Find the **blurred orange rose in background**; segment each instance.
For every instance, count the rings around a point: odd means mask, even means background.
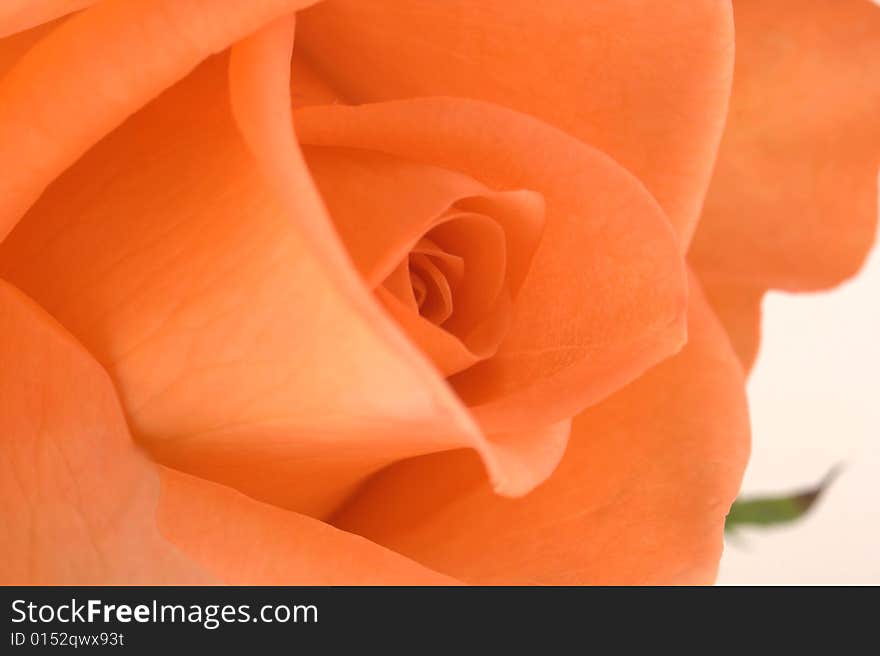
[[[832,286],[856,271],[872,242],[876,223],[880,85],[869,64],[880,57],[880,9],[865,0],[552,1],[184,0],[14,1],[0,8],[0,409],[1,582],[55,584],[100,583],[385,584],[410,583],[710,583],[716,575],[725,516],[739,488],[750,445],[743,375],[757,350],[761,295],[768,289],[809,290]]]

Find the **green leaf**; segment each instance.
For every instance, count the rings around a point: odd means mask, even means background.
[[[765,527],[783,525],[799,520],[812,508],[821,496],[830,486],[842,470],[839,466],[832,469],[817,486],[788,495],[772,497],[742,498],[737,500],[733,505],[727,517],[724,530],[729,533],[740,527],[747,526]]]

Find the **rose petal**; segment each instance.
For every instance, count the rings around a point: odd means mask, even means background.
[[[308,517],[256,501],[227,487],[215,484],[166,468],[160,468],[162,495],[157,514],[158,527],[164,537],[184,554],[222,582],[238,585],[448,585],[456,582],[367,540]]]
[[[776,0],[736,0],[737,66],[729,120],[710,193],[690,257],[698,271],[753,286],[798,291],[822,289],[836,284],[857,272],[873,242],[877,223],[878,169],[880,165],[880,73],[880,6],[865,0]]]
[[[8,284],[0,280],[0,504],[0,523],[3,527],[3,538],[0,542],[0,582],[6,584],[145,583],[196,583],[207,576],[162,539],[155,525],[154,514],[159,495],[159,481],[151,465],[135,449],[127,436],[126,426],[108,376],[69,335],[29,299]]]
[[[98,0],[5,0],[0,8],[0,37],[2,37],[24,31],[55,19],[85,8],[95,3]]]
[[[739,488],[748,454],[749,427],[743,372],[721,328],[699,290],[693,288],[689,320],[690,340],[684,350],[611,398],[575,418],[568,450],[554,476],[524,499],[510,500],[496,497],[481,480],[478,463],[464,451],[428,456],[397,464],[375,477],[333,522],[337,525],[368,537],[437,569],[472,583],[604,584],[680,584],[712,582],[721,552],[724,518]],[[405,493],[417,487],[419,495]]]
[[[160,461],[284,506],[315,514],[330,513],[365,476],[398,458],[464,446],[479,449],[498,488],[528,490],[551,473],[520,462],[502,440],[486,439],[437,373],[380,311],[356,276],[333,231],[295,151],[280,154],[282,166],[273,169],[270,159],[261,158],[261,176],[236,131],[227,107],[224,60],[216,58],[113,133],[56,181],[0,248],[0,272],[40,301],[93,351],[117,383],[134,432]],[[265,96],[253,95],[256,125],[265,123],[281,144],[291,123],[282,114],[259,119]],[[529,480],[511,480],[507,471],[533,473]],[[289,87],[260,86],[272,95]],[[286,67],[285,58],[270,57],[273,66]]]
[[[341,238],[354,262],[369,286],[374,287],[388,276],[424,234],[456,209],[482,214],[495,220],[503,229],[509,245],[508,252],[517,258],[512,264],[512,283],[520,284],[542,232],[544,209],[540,195],[532,190],[494,190],[472,178],[452,170],[364,149],[307,146],[303,149],[307,164]]]
[[[108,369],[118,387],[134,433],[165,463],[285,506],[316,513],[330,511],[362,477],[396,458],[483,442],[471,418],[430,365],[380,311],[339,250],[336,264],[329,260],[333,242],[320,240],[319,229],[327,219],[303,167],[291,188],[301,190],[299,209],[282,205],[268,188],[238,135],[228,109],[225,60],[217,58],[111,134],[54,183],[0,248],[0,273],[34,297],[82,341]]]
[[[757,356],[760,343],[761,331],[762,303],[765,290],[739,281],[703,276],[701,281],[707,297],[716,315],[725,327],[734,349],[737,353],[745,370],[749,372]]]
[[[516,316],[499,354],[452,379],[457,391],[472,405],[487,433],[531,429],[557,423],[606,396],[679,348],[683,340],[686,293],[684,270],[675,236],[661,210],[636,180],[603,154],[561,132],[528,116],[482,102],[433,98],[350,107],[311,107],[295,112],[300,139],[306,144],[370,149],[459,171],[494,189],[532,189],[544,195],[547,216],[543,238],[516,301]]]
[[[0,280],[0,476],[0,523],[4,527],[0,550],[0,584],[140,584],[225,582],[242,584],[443,583],[447,580],[381,547],[306,517],[261,504],[229,489],[165,469],[157,470],[132,443],[110,379],[88,353],[48,315],[12,286]]]
[[[337,93],[353,104],[411,97],[447,95],[491,101],[539,117],[606,152],[641,179],[665,209],[686,245],[696,222],[711,173],[726,114],[733,64],[733,22],[729,0],[690,0],[686,2],[586,2],[582,0],[551,0],[543,2],[511,2],[504,0],[445,0],[441,2],[328,0],[300,14],[297,43]]]
[[[20,59],[14,69],[0,81],[0,170],[0,237],[1,241],[49,183],[91,146],[132,113],[195,67],[199,62],[276,17],[310,4],[313,0],[269,0],[255,3],[248,0],[231,0],[220,5],[202,0],[110,0],[100,3],[66,21]]]
[[[451,253],[463,257],[462,268],[468,272],[444,308],[454,313],[441,328],[417,314],[407,271],[403,281],[400,271],[394,281],[399,297],[377,287],[377,294],[387,310],[447,377],[495,353],[509,323],[508,299],[520,289],[542,234],[545,211],[541,194],[527,190],[496,191],[460,173],[428,164],[364,149],[307,146],[304,150],[306,161],[332,217],[334,225],[368,286],[374,287],[394,273],[428,231]],[[445,289],[444,281],[438,279],[440,293]]]
[[[376,292],[377,298],[414,343],[432,360],[440,372],[446,375],[470,367],[484,357],[489,357],[494,353],[494,349],[470,349],[458,338],[432,323],[384,288],[379,288]]]
[[[287,205],[293,216],[297,216],[301,201],[293,191],[300,189],[305,194],[311,204],[314,190],[302,189],[302,180],[297,177],[303,168],[291,117],[290,76],[293,21],[282,20],[241,43],[235,48],[230,67],[232,102],[239,128],[256,156],[265,177]],[[508,494],[524,494],[546,478],[557,463],[552,459],[533,459],[535,450],[552,451],[552,447],[541,443],[548,436],[538,433],[534,434],[538,444],[523,443],[519,436],[522,426],[500,429],[493,427],[492,434],[486,437],[467,421],[470,417],[455,415],[458,407],[451,403],[449,409],[458,425],[440,421],[403,442],[397,441],[398,448],[412,449],[414,443],[421,443],[420,449],[439,451],[450,448],[450,443],[462,439],[481,454],[494,488]],[[328,218],[322,214],[323,222],[311,215],[303,230],[329,265],[339,265],[334,270],[343,285],[347,279],[354,281],[353,268],[344,266],[343,257],[336,257],[338,246]],[[358,425],[360,442],[352,451],[363,450],[364,434],[376,437],[367,450],[375,455],[377,446],[388,440],[389,430],[387,418],[384,425]],[[374,395],[379,392],[384,400],[391,399],[399,414],[402,403],[383,386],[369,390]],[[361,303],[361,311],[381,326],[378,317],[372,316],[374,306]],[[395,375],[391,380],[405,388],[406,383]],[[331,453],[337,458],[340,450],[331,446]],[[397,335],[389,330],[386,337],[390,341]],[[433,384],[434,379],[426,376],[425,384]],[[358,289],[351,289],[355,301],[360,300],[355,293]],[[397,347],[406,354],[405,343]],[[398,450],[393,456],[399,459],[403,455]],[[452,434],[452,427],[458,428],[459,435]],[[434,393],[446,392],[445,386]],[[364,472],[363,465],[356,473]],[[343,453],[343,461],[350,457]]]
[[[26,53],[38,42],[58,26],[63,21],[53,21],[0,39],[0,80],[7,74],[22,57]]]

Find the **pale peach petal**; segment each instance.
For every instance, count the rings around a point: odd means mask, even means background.
[[[749,425],[742,367],[698,288],[692,290],[689,318],[690,341],[681,353],[652,370],[625,389],[574,419],[569,447],[553,477],[526,497],[517,500],[499,498],[484,484],[478,462],[465,451],[423,457],[397,464],[376,476],[333,521],[337,525],[363,535],[439,570],[471,583],[606,584],[688,584],[713,582],[720,556],[725,515],[737,494],[748,455]]]
[[[39,301],[94,352],[116,382],[135,435],[166,464],[219,481],[278,504],[317,513],[330,511],[364,475],[401,456],[469,445],[482,439],[470,417],[436,372],[382,313],[352,271],[326,258],[333,242],[319,242],[317,226],[327,218],[307,177],[300,182],[302,208],[281,204],[265,183],[237,133],[228,110],[225,59],[210,62],[95,147],[50,187],[0,248],[0,272]]]
[[[307,517],[261,504],[232,490],[162,468],[159,473],[131,441],[111,381],[105,372],[69,334],[19,291],[0,280],[0,524],[4,528],[0,546],[0,584],[141,584],[222,582],[244,584],[443,584],[451,581],[374,544]]]
[[[159,468],[162,487],[157,519],[159,532],[181,552],[223,583],[238,585],[448,585],[456,582],[372,542],[308,517],[255,501],[231,489],[166,468]]]
[[[418,308],[409,307],[396,296],[382,286],[376,292],[377,298],[388,312],[408,335],[428,356],[443,375],[449,375],[474,365],[480,359],[494,355],[494,349],[471,349],[455,336],[434,324],[418,312]]]
[[[507,251],[516,260],[511,263],[512,287],[519,288],[542,232],[544,209],[540,194],[533,190],[513,189],[497,191],[460,172],[371,150],[346,148],[306,146],[303,150],[308,166],[342,240],[357,267],[369,286],[374,287],[387,277],[422,237],[455,210],[485,215],[499,223],[509,244]]]
[[[377,298],[389,313],[406,332],[409,337],[429,356],[442,374],[448,376],[464,370],[487,358],[493,357],[509,328],[512,318],[512,302],[507,294],[503,293],[491,310],[489,317],[462,340],[458,337],[432,322],[392,293],[385,287],[380,287],[376,292]]]
[[[463,212],[454,212],[429,233],[430,238],[441,245],[443,249],[460,255],[468,267],[468,280],[456,289],[454,311],[444,325],[452,332],[471,331],[479,318],[484,317],[496,303],[499,297],[506,289],[508,249],[506,245],[508,241],[503,227],[498,222],[483,214]],[[431,267],[432,261],[427,257],[415,255],[411,258],[415,266],[421,261]],[[527,256],[530,260],[540,242],[535,241]],[[429,277],[435,278],[430,268],[426,268]],[[450,292],[450,307],[452,301]]]
[[[708,184],[727,110],[733,66],[733,19],[729,0],[690,0],[686,2],[550,0],[542,2],[510,2],[506,0],[390,0],[382,3],[359,0],[327,0],[301,13],[298,29],[298,45],[336,94],[352,104],[414,97],[446,95],[494,102],[541,118],[604,151],[640,178],[668,213],[685,246],[694,228]]]
[[[559,131],[522,114],[481,102],[438,98],[391,102],[357,107],[310,107],[294,113],[301,141],[310,145],[369,149],[458,171],[494,189],[529,189],[545,197],[547,217],[543,238],[518,296],[513,324],[497,355],[454,377],[453,383],[489,433],[538,428],[561,421],[612,392],[682,346],[686,284],[676,238],[664,214],[639,183],[607,157]]]
[[[28,30],[0,39],[0,81],[10,71],[26,52],[58,26],[63,20],[43,24]]]
[[[193,583],[207,581],[207,574],[163,540],[156,529],[154,517],[161,486],[152,465],[135,449],[128,436],[125,422],[108,376],[74,339],[20,292],[0,279],[0,523],[0,583],[36,585],[138,583]]]
[[[230,67],[232,102],[238,126],[258,160],[264,175],[296,217],[300,202],[293,190],[299,189],[302,183],[295,176],[303,167],[291,121],[290,83],[291,37],[293,21],[282,20],[235,47]],[[548,450],[545,445],[524,444],[521,448],[510,448],[510,441],[501,440],[501,449],[491,435],[487,439],[462,417],[456,416],[460,433],[451,437],[448,422],[432,425],[433,432],[423,430],[418,439],[412,437],[403,444],[398,439],[398,446],[410,450],[415,442],[434,444],[420,447],[430,452],[450,448],[449,443],[462,438],[482,456],[492,482],[496,490],[524,494],[547,477],[557,462],[545,459],[530,462],[534,450]],[[339,255],[329,220],[318,221],[313,213],[304,227],[305,234],[327,261],[343,264],[344,256]],[[376,442],[354,449],[387,454],[388,426],[379,429],[374,426],[370,436],[376,435]],[[376,324],[382,325],[373,312],[375,306],[359,303],[358,308]],[[355,279],[345,280],[350,267],[340,267],[337,279],[351,287]],[[521,432],[518,425],[516,429],[492,427],[491,434]],[[388,330],[385,337],[392,342],[397,333]],[[424,384],[431,384],[435,379],[425,374]],[[399,343],[398,350],[406,354],[406,344]],[[436,446],[438,427],[442,446]],[[536,432],[539,442],[545,436]],[[457,406],[450,404],[450,410],[458,410]],[[515,244],[523,239],[514,236]],[[397,376],[394,382],[404,385]]]
[[[323,147],[307,147],[303,150],[310,170],[327,205],[334,224],[367,285],[376,289],[387,310],[447,377],[495,353],[510,321],[509,304],[521,287],[542,234],[545,210],[541,194],[528,190],[495,191],[461,173],[404,158],[362,149]],[[430,288],[437,291],[415,302],[411,283],[419,284],[422,294]],[[448,262],[454,257],[458,274],[435,267],[435,262]],[[434,245],[430,257],[423,257],[416,252],[426,239]],[[410,277],[409,259],[424,270]],[[427,298],[439,301],[436,313],[430,306],[421,307]],[[446,275],[456,279],[453,291]],[[406,272],[400,267],[406,259]],[[392,277],[390,288],[384,285]]]
[[[725,327],[732,344],[746,371],[750,370],[757,356],[760,343],[761,331],[762,306],[765,290],[741,281],[703,275],[701,281],[707,297],[716,315]]]
[[[736,0],[737,66],[729,121],[703,217],[689,257],[699,272],[756,287],[801,291],[827,288],[856,273],[874,242],[878,213],[878,171],[880,167],[880,7],[868,0]]]
[[[0,8],[0,38],[27,30],[82,9],[94,4],[97,0],[4,0]]]
[[[201,0],[106,0],[71,18],[32,48],[0,82],[0,167],[5,173],[0,179],[0,241],[4,238],[51,181],[96,142],[144,104],[193,69],[202,60],[278,16],[306,6],[315,0],[269,0],[254,3],[248,0],[232,0],[218,4]]]
[[[40,301],[96,354],[116,382],[134,432],[161,462],[230,485],[260,499],[316,514],[329,513],[367,474],[399,458],[463,446],[478,448],[499,488],[528,490],[550,473],[514,463],[509,451],[502,460],[436,371],[380,310],[349,265],[316,194],[296,164],[278,169],[301,194],[278,199],[282,185],[265,158],[259,175],[229,116],[223,58],[213,59],[106,138],[54,183],[0,248],[0,272]],[[511,481],[505,466],[516,472],[534,472],[533,480]],[[283,139],[283,117],[274,134]]]

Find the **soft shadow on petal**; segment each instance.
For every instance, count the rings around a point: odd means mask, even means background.
[[[711,174],[727,110],[733,66],[733,19],[729,0],[690,0],[686,2],[549,0],[543,2],[499,0],[387,1],[327,0],[303,12],[298,20],[298,45],[329,85],[350,103],[363,103],[422,96],[446,95],[494,102],[538,117],[603,150],[640,178],[668,213],[685,246],[693,231]]]
[[[712,309],[727,331],[733,347],[746,371],[750,371],[756,359],[760,345],[761,331],[762,305],[765,292],[763,288],[739,281],[703,275],[700,280]]]
[[[540,428],[563,420],[620,388],[652,365],[677,351],[683,343],[686,290],[684,267],[676,238],[666,216],[640,183],[607,156],[556,129],[523,114],[486,103],[450,98],[428,98],[350,107],[312,107],[295,111],[298,132],[304,144],[371,149],[459,171],[494,189],[530,189],[543,195],[547,207],[543,238],[517,298],[514,321],[497,355],[452,378],[453,384],[489,433]]]
[[[495,191],[461,173],[415,161],[362,149],[322,147],[306,147],[303,154],[339,233],[358,270],[392,316],[447,377],[495,354],[510,322],[510,307],[521,287],[542,236],[545,212],[541,194],[527,190]],[[410,283],[410,264],[423,269],[430,283],[433,259],[416,253],[423,238],[433,245],[429,251],[448,265],[451,256],[458,265],[451,289],[445,279],[431,287],[448,292],[442,313],[430,320],[431,308],[416,303]]]
[[[0,247],[0,273],[36,299],[84,343],[106,367],[116,383],[134,433],[162,462],[196,475],[223,482],[260,499],[315,514],[330,511],[368,473],[400,457],[465,446],[482,439],[473,421],[438,374],[380,311],[338,250],[335,263],[323,255],[334,247],[319,227],[328,220],[304,168],[293,169],[300,208],[280,203],[239,136],[229,111],[225,58],[215,58],[111,134],[54,183]]]
[[[521,189],[498,192],[462,173],[426,163],[362,149],[306,146],[303,150],[310,171],[329,211],[334,224],[355,264],[369,286],[374,287],[385,278],[426,233],[454,207],[484,214],[498,221],[510,243],[509,253],[518,255],[523,261],[516,263],[518,283],[530,265],[531,257],[542,234],[544,209],[539,193]]]
[[[823,289],[837,284],[857,271],[874,241],[878,211],[878,171],[880,164],[880,7],[867,0],[736,0],[737,62],[730,116],[705,210],[689,256],[698,272],[757,287],[802,291]]]
[[[689,341],[682,353],[656,367],[616,395],[575,418],[567,452],[553,476],[525,498],[514,500],[499,498],[482,482],[478,462],[464,451],[418,458],[393,466],[377,475],[334,521],[336,525],[365,536],[441,571],[472,583],[603,584],[699,584],[713,582],[721,552],[724,519],[738,491],[749,452],[749,426],[742,368],[699,289],[693,288],[689,317]],[[407,494],[417,486],[419,495]]]
[[[5,0],[0,7],[0,38],[27,30],[82,9],[94,4],[97,0]]]
[[[443,584],[451,581],[371,542],[306,517],[256,502],[232,490],[151,464],[131,441],[110,378],[73,337],[17,289],[0,280],[0,523],[4,527],[0,550],[0,580],[1,584],[58,585],[87,584],[182,584],[203,583],[328,585],[332,584]]]
[[[549,476],[556,464],[553,458],[534,459],[535,445],[501,439],[505,434],[520,434],[523,426],[507,427],[489,426],[487,439],[471,421],[471,416],[446,396],[450,390],[423,368],[424,362],[411,343],[385,323],[386,315],[379,316],[378,307],[367,298],[347,255],[343,252],[326,212],[303,212],[303,203],[314,209],[316,193],[310,182],[306,189],[302,175],[305,169],[294,128],[290,95],[294,18],[280,20],[235,46],[230,64],[231,99],[237,126],[257,160],[263,176],[301,229],[303,236],[321,257],[321,265],[329,268],[328,277],[339,285],[349,301],[384,339],[384,345],[396,347],[395,355],[421,376],[422,393],[434,393],[438,407],[427,427],[398,422],[412,433],[394,433],[388,418],[400,418],[407,410],[400,400],[405,392],[412,396],[407,383],[391,370],[371,371],[373,387],[361,391],[375,403],[393,403],[384,420],[355,422],[355,430],[344,434],[342,449],[331,439],[327,455],[339,459],[349,481],[359,480],[349,469],[360,466],[355,473],[362,475],[383,458],[387,461],[403,458],[406,451],[435,452],[453,448],[456,442],[476,449],[482,458],[496,490],[524,494]],[[558,436],[535,435],[538,441]],[[399,394],[391,393],[392,385],[401,390]],[[417,123],[426,117],[417,116],[413,118]],[[318,444],[328,447],[326,438]],[[331,507],[325,500],[324,510]],[[314,468],[305,470],[314,475]],[[319,479],[326,485],[327,477]],[[304,349],[313,345],[305,342]]]
[[[66,21],[24,55],[0,82],[0,167],[5,172],[0,178],[0,237],[1,241],[51,181],[100,139],[151,99],[192,70],[199,62],[279,16],[311,4],[315,0],[270,0],[256,3],[246,0],[213,3],[202,0],[110,0],[100,3]]]
[[[40,25],[31,29],[13,34],[4,38],[0,39],[0,80],[19,61],[22,56],[44,37],[61,24],[63,19]]]
[[[159,531],[175,547],[221,581],[235,585],[451,585],[455,581],[359,536],[339,530],[328,524],[267,504],[257,502],[229,488],[168,469],[160,468],[162,488],[157,517]]]
[[[500,488],[528,490],[551,472],[513,461],[509,449],[501,459],[437,372],[384,315],[362,285],[341,248],[301,162],[278,169],[290,182],[281,202],[279,181],[264,158],[259,169],[239,136],[228,108],[224,58],[215,58],[112,133],[54,183],[0,248],[0,271],[44,305],[95,354],[116,381],[134,433],[160,462],[229,485],[260,499],[315,515],[329,513],[370,473],[397,459],[471,445],[480,451]],[[529,480],[511,480],[511,472],[531,472]],[[281,140],[281,126],[271,131]]]
[[[0,280],[0,499],[0,524],[3,528],[0,543],[0,583],[34,585],[140,583],[204,583],[208,576],[159,536],[154,519],[160,486],[155,470],[128,438],[125,422],[108,376],[86,351],[38,306],[13,287]]]

